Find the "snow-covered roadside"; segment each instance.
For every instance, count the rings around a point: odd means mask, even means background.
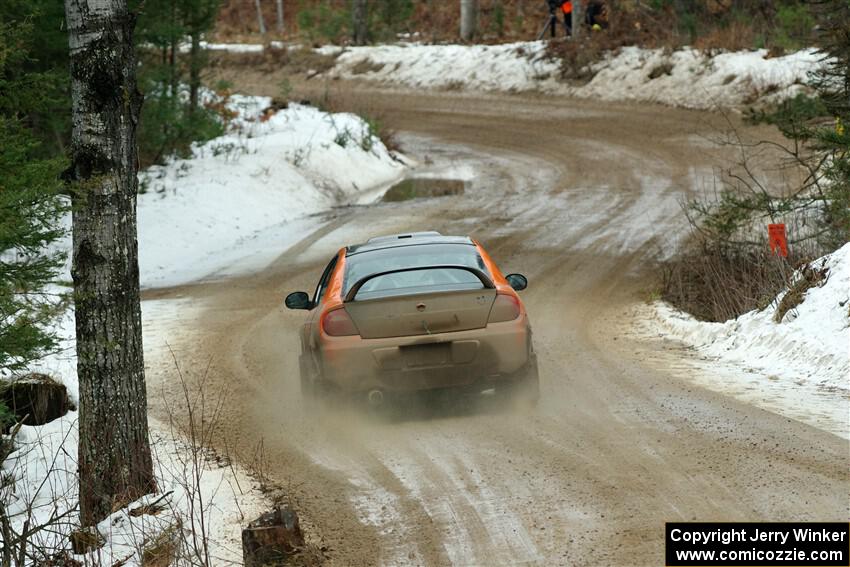
[[[244,469],[225,460],[218,460],[204,447],[197,462],[192,460],[193,448],[181,433],[167,424],[150,419],[150,435],[158,491],[119,510],[98,524],[97,529],[105,544],[90,554],[73,556],[84,564],[141,566],[141,553],[166,537],[183,546],[204,528],[213,565],[239,565],[242,561],[241,528],[271,506],[255,481]],[[30,554],[58,552],[68,548],[68,535],[78,527],[77,498],[77,452],[78,446],[77,411],[70,411],[66,415],[43,426],[23,426],[15,439],[16,450],[2,465],[2,474],[15,479],[1,495],[15,532],[19,533],[28,520],[30,528],[51,523],[30,538]],[[69,310],[59,321],[57,331],[62,338],[61,351],[42,360],[31,369],[48,374],[66,385],[71,403],[78,404],[73,312]],[[131,511],[155,502],[158,509],[140,515]],[[192,481],[194,464],[199,465],[200,482]],[[183,412],[180,401],[175,401],[174,412]],[[181,553],[196,553],[184,547]]]
[[[398,181],[406,172],[403,156],[392,156],[363,119],[351,114],[330,114],[301,104],[270,112],[270,98],[233,95],[227,104],[236,114],[225,135],[192,149],[192,156],[140,172],[141,193],[138,200],[140,272],[142,287],[174,285],[216,275],[242,273],[263,267],[318,226],[321,221],[311,216],[337,205],[356,203]],[[79,560],[87,564],[140,565],[142,549],[173,537],[178,541],[200,531],[201,509],[213,565],[241,564],[241,528],[270,505],[246,470],[214,457],[205,449],[200,486],[191,481],[191,446],[167,424],[151,420],[150,429],[159,492],[117,511],[97,526],[106,545]],[[32,538],[35,545],[47,551],[67,548],[69,534],[77,524],[76,501],[77,412],[73,410],[60,419],[39,427],[22,427],[16,439],[17,450],[2,464],[2,471],[16,480],[2,497],[15,530],[60,516],[56,525]],[[72,403],[78,404],[73,312],[69,310],[56,323],[62,349],[29,368],[49,375],[66,385]],[[157,500],[156,514],[137,514],[130,511]],[[147,302],[143,302],[143,319],[147,322]]]
[[[144,497],[116,511],[96,526],[104,545],[90,553],[70,556],[86,565],[143,565],[142,553],[151,551],[164,538],[175,546],[181,556],[188,557],[199,553],[203,532],[212,565],[242,565],[241,528],[270,507],[256,481],[238,467],[216,462],[203,455],[199,461],[200,481],[195,483],[191,447],[177,434],[171,436],[165,424],[151,421],[151,440],[158,492]],[[40,427],[22,427],[16,439],[17,451],[3,464],[3,472],[15,475],[14,495],[7,510],[17,533],[28,519],[29,527],[44,526],[29,537],[29,553],[38,558],[68,550],[68,535],[78,527],[77,498],[77,412],[70,412],[63,417]],[[192,537],[198,537],[199,549],[192,549]],[[148,504],[150,512],[138,513]]]
[[[227,134],[195,148],[190,159],[175,160],[164,166],[154,166],[139,175],[144,192],[138,200],[140,278],[143,287],[170,285],[196,280],[238,263],[245,269],[261,267],[283,251],[281,247],[264,246],[258,252],[255,242],[271,230],[287,241],[306,233],[303,223],[291,223],[335,206],[356,203],[363,194],[388,187],[402,178],[407,170],[398,156],[391,155],[362,119],[352,114],[342,113],[330,114],[312,107],[294,104],[265,117],[262,111],[271,105],[270,98],[233,95],[229,106],[240,114]],[[251,254],[251,265],[245,264],[246,254]]]
[[[688,108],[711,109],[786,98],[803,91],[808,74],[820,65],[821,55],[811,48],[784,56],[769,58],[766,49],[708,55],[696,49],[684,48],[668,53],[661,49],[625,47],[593,65],[594,77],[589,83],[579,86],[566,84],[559,79],[559,61],[547,58],[545,41],[496,45],[445,45],[397,44],[347,48],[338,55],[335,66],[330,72],[332,76],[363,79],[427,89],[462,89],[492,91],[535,91],[612,101],[634,101],[653,102]],[[331,54],[334,48],[325,48]]]
[[[547,55],[545,41],[530,41],[495,45],[429,44],[410,42],[369,46],[324,46],[317,49],[318,53],[336,56],[335,66],[327,73],[329,77],[367,80],[419,89],[507,92],[531,91],[599,100],[649,102],[694,109],[717,109],[781,100],[805,91],[809,74],[821,65],[823,56],[812,48],[772,58],[765,49],[710,54],[696,49],[685,47],[673,51],[628,46],[611,53],[590,67],[594,78],[585,84],[572,84],[560,78],[560,61]],[[267,46],[260,44],[205,44],[207,50],[234,53],[260,53],[267,49],[298,49],[298,45],[285,45],[273,42]]]
[[[691,378],[708,387],[728,393],[752,403],[850,438],[850,244],[846,244],[837,251],[814,262],[815,267],[829,269],[827,282],[807,291],[801,304],[786,314],[780,324],[773,321],[774,311],[785,292],[769,307],[762,311],[753,311],[724,323],[700,322],[663,302],[656,302],[643,313],[642,330],[650,337],[678,340],[694,348],[699,357],[697,364],[703,371],[691,374]]]

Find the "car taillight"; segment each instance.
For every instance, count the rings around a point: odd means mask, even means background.
[[[350,317],[344,308],[338,308],[326,313],[322,319],[321,323],[322,329],[327,335],[334,336],[344,336],[359,335],[358,331]]]
[[[488,323],[510,321],[519,317],[521,311],[520,306],[519,299],[512,295],[502,294],[498,294],[492,306],[488,320]]]

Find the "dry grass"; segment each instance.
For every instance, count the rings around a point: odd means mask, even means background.
[[[776,309],[773,320],[777,323],[781,323],[786,314],[791,310],[796,308],[802,302],[807,291],[812,288],[822,286],[828,278],[828,269],[822,266],[817,267],[810,263],[803,266],[800,271],[800,276],[790,287],[787,293],[783,296]]]
[[[381,71],[386,64],[373,62],[371,59],[366,58],[361,60],[352,67],[350,72],[354,75],[359,75]]]
[[[698,37],[694,45],[697,48],[707,52],[712,52],[722,50],[740,50],[751,49],[756,43],[756,33],[754,28],[751,24],[740,21],[736,21],[724,27],[709,29],[705,34]]]
[[[334,113],[345,112],[356,114],[368,123],[372,134],[378,137],[387,149],[391,152],[402,152],[402,148],[396,131],[387,125],[388,122],[385,117],[384,111],[369,98],[358,96],[347,90],[339,91],[332,91],[328,87],[318,97],[308,102],[325,111]]]
[[[665,75],[671,75],[673,70],[674,66],[671,62],[667,61],[657,65],[650,71],[649,75],[649,79],[653,80]]]
[[[142,567],[168,567],[173,564],[177,557],[179,545],[178,546],[179,539],[176,526],[172,526],[157,534],[150,542],[144,542],[141,557],[141,563]]]
[[[232,67],[237,68],[246,66],[268,72],[284,71],[289,74],[319,74],[330,70],[334,65],[338,55],[321,54],[309,48],[291,49],[293,50],[272,48],[267,46],[261,53],[242,53],[216,52],[210,54],[210,65],[223,68]]]
[[[784,258],[770,254],[766,242],[763,248],[722,247],[694,238],[679,254],[662,266],[662,279],[661,298],[682,310],[701,320],[720,322],[735,318],[751,310],[768,308],[780,292],[787,287],[796,266],[805,266],[808,259],[798,254]],[[794,306],[793,299],[789,297],[786,311]]]

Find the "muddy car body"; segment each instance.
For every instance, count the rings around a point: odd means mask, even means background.
[[[538,388],[537,366],[527,312],[517,293],[528,285],[524,276],[517,274],[504,275],[479,243],[467,237],[442,236],[434,231],[373,238],[366,243],[342,248],[327,265],[311,298],[304,292],[295,292],[286,297],[286,306],[310,311],[301,329],[300,367],[302,391],[309,394],[331,390],[367,394],[371,401],[382,401],[384,394],[450,388],[517,393],[536,400]]]

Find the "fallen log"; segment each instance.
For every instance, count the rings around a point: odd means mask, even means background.
[[[0,399],[16,417],[18,421],[23,421],[24,425],[42,425],[65,415],[73,406],[68,397],[66,387],[49,376],[43,374],[33,373],[19,377],[7,382],[0,382]]]

